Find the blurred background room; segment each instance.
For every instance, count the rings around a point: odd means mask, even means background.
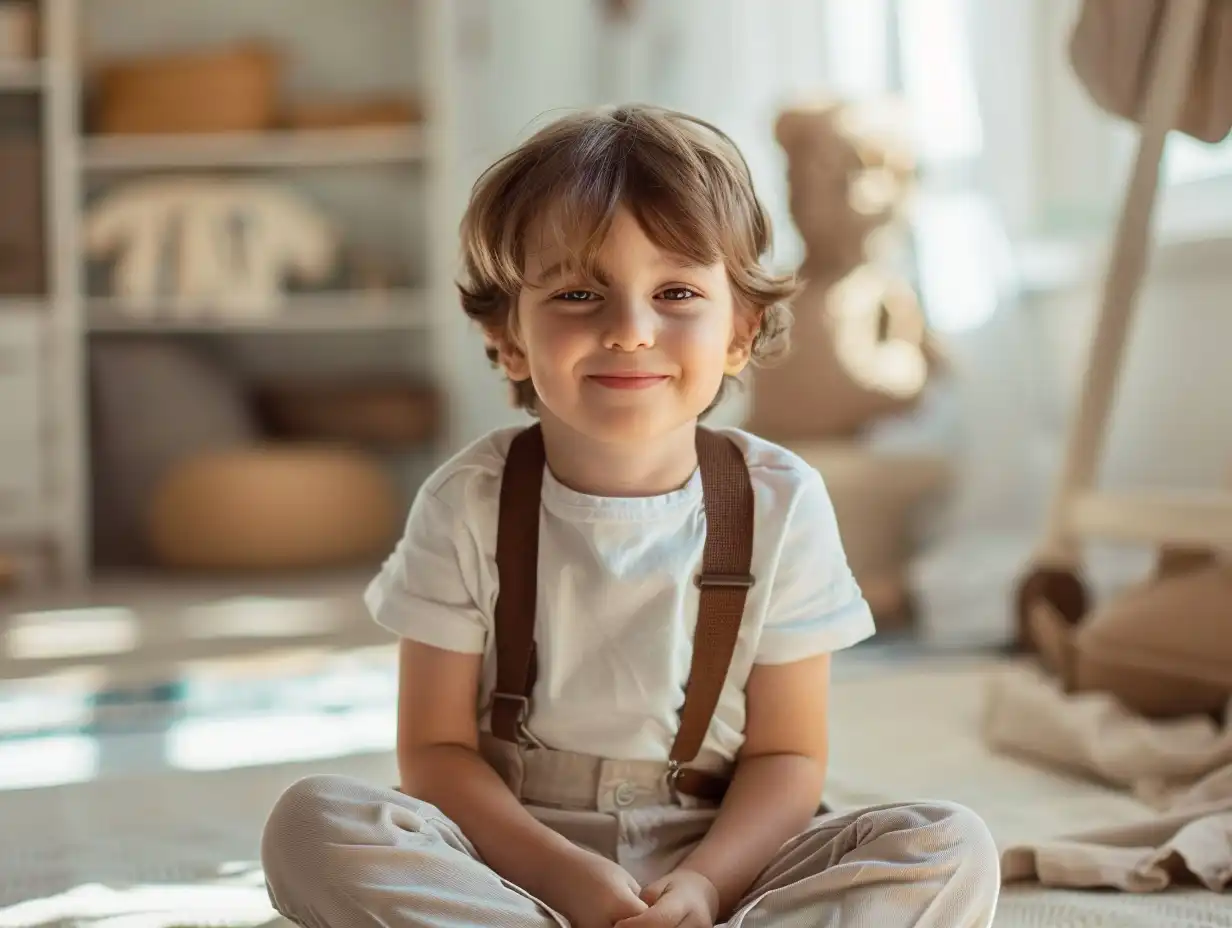
[[[1219,708],[1232,692],[1232,583],[1225,572],[1200,602],[1151,612],[1153,634],[1215,663],[1170,670],[1164,701],[1073,676],[1082,639],[1033,640],[1028,577],[1053,552],[1065,464],[1102,304],[1134,307],[1092,481],[1105,491],[1074,532],[1086,598],[1039,594],[1070,624],[1163,576],[1161,550],[1204,568],[1232,536],[1232,318],[1232,139],[1172,129],[1155,158],[1141,121],[1117,115],[1075,65],[1078,18],[1107,4],[1054,0],[0,0],[0,925],[255,925],[273,921],[254,861],[264,812],[282,787],[306,771],[339,770],[393,783],[393,642],[363,611],[360,593],[396,539],[417,485],[431,469],[487,430],[521,420],[456,297],[457,220],[478,172],[546,119],[575,107],[635,100],[683,109],[721,126],[742,148],[776,225],[773,265],[802,273],[792,357],[754,372],[713,417],[792,446],[829,484],[854,570],[878,617],[879,637],[835,659],[834,802],[926,792],[975,804],[1005,844],[1139,820],[1161,808],[1138,795],[1139,776],[1001,739],[993,721],[1033,694],[1055,701],[1084,687],[1127,724],[1200,723],[1224,765],[1232,759]],[[1008,896],[997,925],[1232,925],[1232,906],[1208,888],[1161,902],[1034,885]],[[1207,70],[1210,111],[1231,115],[1232,1],[1210,0],[1190,61]],[[1109,285],[1118,254],[1133,274],[1132,204],[1154,206],[1140,287]],[[1155,508],[1117,505],[1143,489],[1194,500],[1176,520]],[[1202,7],[1200,0],[1128,0],[1163,33],[1162,7]],[[1189,632],[1181,614],[1227,623]],[[1147,53],[1128,59],[1149,76]]]

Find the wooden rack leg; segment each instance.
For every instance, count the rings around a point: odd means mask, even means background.
[[[1017,596],[1018,640],[1020,647],[1029,647],[1031,606],[1041,598],[1048,601],[1068,622],[1077,623],[1088,609],[1088,596],[1081,579],[1078,541],[1068,527],[1068,511],[1075,497],[1092,489],[1102,451],[1131,319],[1146,266],[1161,163],[1167,134],[1182,110],[1208,0],[1172,0],[1166,5],[1150,81],[1142,107],[1142,129],[1131,178],[1118,222],[1076,413],[1070,425],[1065,458],[1051,504],[1044,536],[1030,571],[1021,583]]]

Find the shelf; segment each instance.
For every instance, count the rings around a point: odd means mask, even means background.
[[[185,168],[260,167],[313,167],[413,163],[423,158],[423,132],[418,126],[333,130],[283,130],[266,132],[152,136],[94,136],[83,139],[81,162],[87,171],[111,172]]]
[[[0,60],[0,91],[28,91],[41,89],[45,81],[45,69],[41,61],[8,61]]]
[[[13,313],[40,313],[49,311],[50,303],[47,298],[36,296],[0,296],[0,313],[6,314]]]
[[[124,302],[111,298],[93,298],[86,303],[90,330],[96,333],[147,333],[192,334],[399,331],[423,328],[427,323],[423,297],[418,290],[393,290],[389,291],[293,294],[288,297],[285,305],[272,315],[248,319],[222,318],[204,309],[179,318],[167,314],[148,319],[135,317],[123,311]]]

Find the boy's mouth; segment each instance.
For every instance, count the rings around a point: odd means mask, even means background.
[[[649,388],[659,384],[669,379],[667,375],[644,372],[629,372],[615,374],[589,375],[588,379],[599,385],[610,389],[627,390],[636,390]]]

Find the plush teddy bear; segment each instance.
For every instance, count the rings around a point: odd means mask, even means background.
[[[905,120],[896,104],[887,102],[863,104],[837,102],[786,109],[778,117],[775,135],[787,158],[790,211],[806,250],[799,272],[803,287],[791,306],[794,317],[790,350],[785,359],[757,370],[753,375],[748,429],[780,442],[852,437],[873,420],[908,411],[915,405],[940,358],[912,287],[876,258],[881,250],[876,240],[895,233],[916,171],[912,154],[902,138]]]

